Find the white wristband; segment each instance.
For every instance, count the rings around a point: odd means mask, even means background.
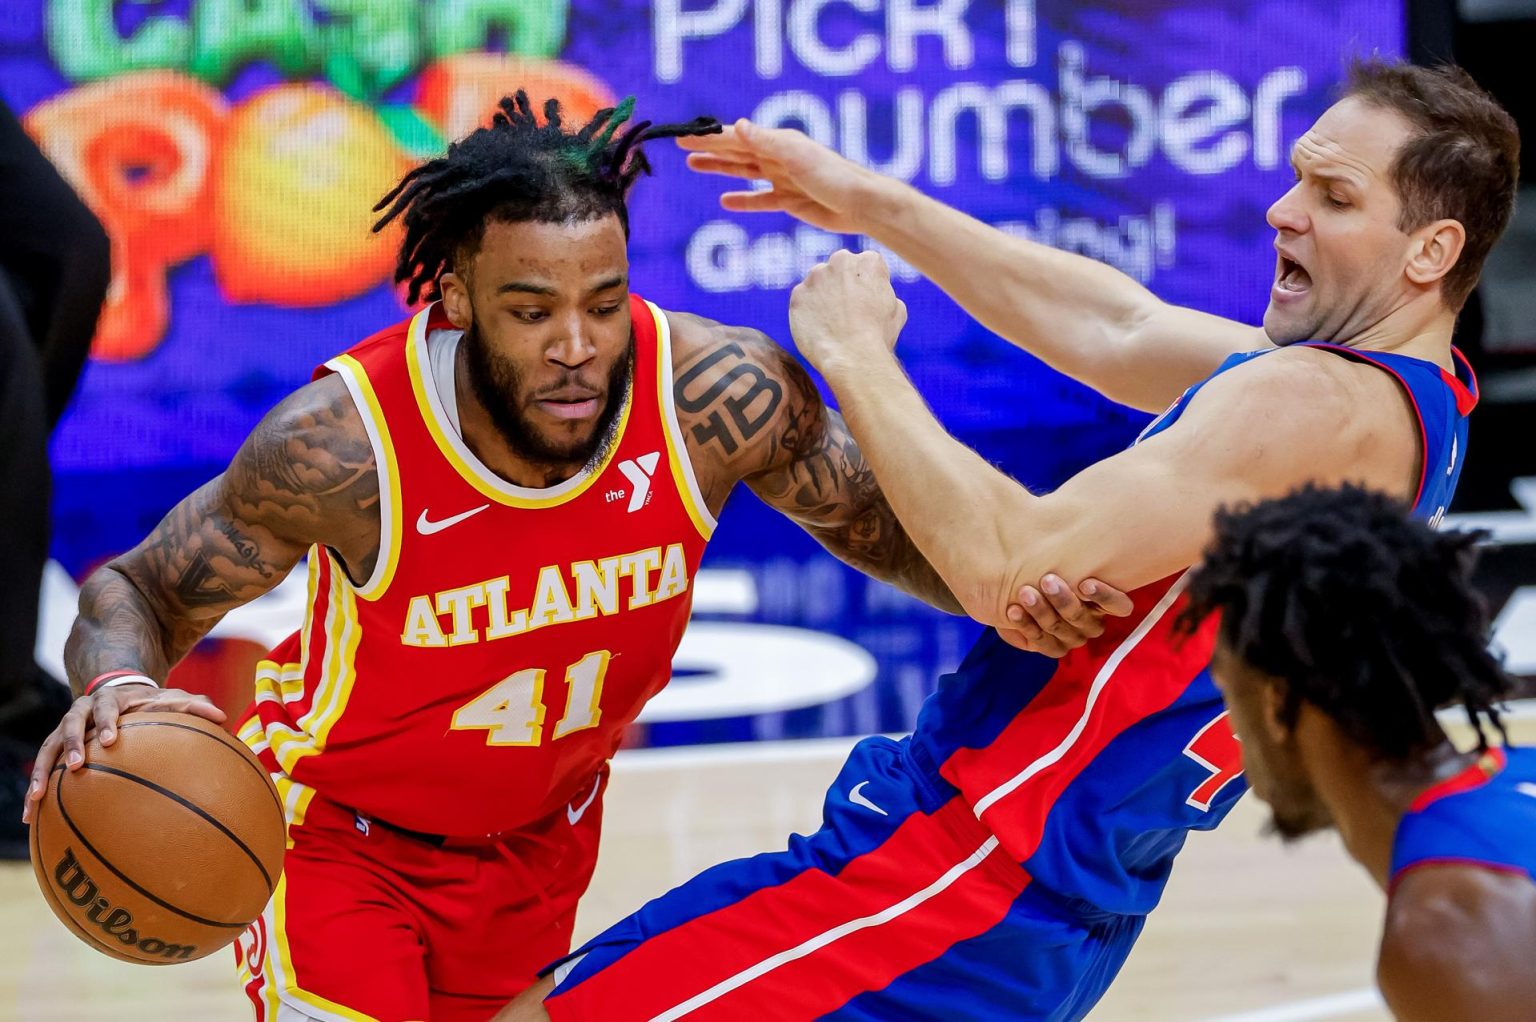
[[[160,687],[157,682],[147,676],[141,675],[126,675],[103,682],[97,690],[123,685],[144,684],[158,688]]]
[[[112,671],[99,676],[86,685],[83,694],[89,696],[103,688],[117,685],[132,684],[147,684],[153,687],[159,688],[159,684],[147,676],[129,671]]]

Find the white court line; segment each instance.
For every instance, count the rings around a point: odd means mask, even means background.
[[[1385,1006],[1378,993],[1372,987],[1300,1001],[1274,1007],[1211,1018],[1205,1022],[1309,1022],[1313,1020],[1326,1019]]]

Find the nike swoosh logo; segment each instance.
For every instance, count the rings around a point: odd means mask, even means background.
[[[572,826],[576,825],[582,818],[586,810],[592,803],[596,797],[601,786],[603,778],[599,777],[585,800],[578,806],[571,804],[567,806],[567,818]]]
[[[851,789],[848,796],[850,802],[867,808],[883,816],[888,816],[888,812],[867,799],[861,792],[867,785],[869,781],[862,781]]]
[[[1520,782],[1516,787],[1520,793],[1531,797],[1536,798],[1536,784],[1528,782]]]
[[[459,523],[489,508],[490,504],[488,503],[456,515],[437,521],[431,521],[428,517],[428,511],[424,509],[418,519],[416,525],[417,531],[422,535],[430,535],[441,531]]]

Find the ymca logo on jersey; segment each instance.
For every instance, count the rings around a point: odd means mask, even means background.
[[[627,513],[633,513],[648,504],[652,478],[659,464],[660,451],[652,451],[637,458],[621,461],[618,465],[619,470],[631,484],[631,489],[616,488],[608,490],[605,494],[605,500],[610,503],[620,500],[628,496]]]

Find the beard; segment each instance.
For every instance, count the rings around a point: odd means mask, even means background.
[[[584,437],[567,438],[551,436],[530,420],[525,410],[524,396],[528,393],[522,375],[514,363],[492,351],[473,322],[464,332],[461,341],[465,351],[471,385],[479,402],[486,410],[501,437],[517,455],[530,461],[549,465],[592,464],[606,455],[615,438],[619,416],[628,394],[633,362],[633,343],[628,346],[608,374],[605,403],[592,428]],[[569,370],[549,390],[570,385],[579,375]]]
[[[1333,828],[1333,821],[1326,811],[1312,810],[1304,812],[1292,810],[1284,812],[1273,812],[1267,831],[1280,837],[1283,842],[1289,844],[1316,833]]]
[[[1299,778],[1293,778],[1280,785],[1274,797],[1270,800],[1271,818],[1267,829],[1288,844],[1312,834],[1333,828],[1334,824],[1331,813],[1311,785]]]

